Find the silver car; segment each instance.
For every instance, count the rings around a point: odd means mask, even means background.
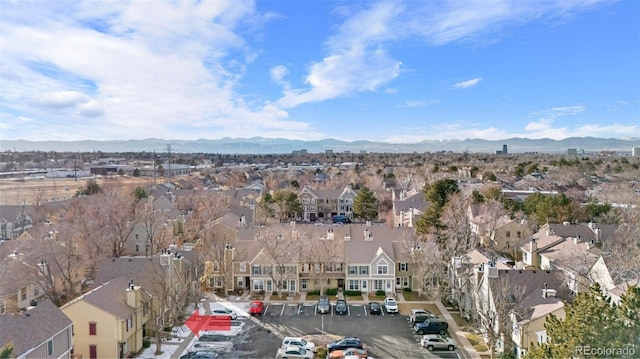
[[[451,338],[442,335],[436,334],[429,334],[423,336],[421,340],[421,346],[428,349],[429,351],[438,350],[447,350],[451,351],[455,350],[456,346],[455,341]]]

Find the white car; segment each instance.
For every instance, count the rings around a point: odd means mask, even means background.
[[[237,315],[233,310],[226,308],[217,308],[213,310],[212,311],[211,316],[231,317],[230,318],[231,320],[235,320],[237,319]]]
[[[421,346],[428,349],[430,352],[437,349],[453,351],[456,347],[456,343],[452,338],[446,337],[442,335],[436,334],[429,334],[423,336],[421,340]]]
[[[395,299],[391,297],[387,297],[384,301],[384,306],[387,313],[398,313],[398,307],[397,303]]]
[[[279,349],[276,355],[276,358],[295,358],[312,359],[316,356],[313,352],[297,346],[287,346],[287,347]]]
[[[309,350],[315,353],[317,350],[316,345],[312,342],[306,341],[305,339],[298,337],[285,337],[282,343],[281,348],[284,348],[290,346],[296,346],[301,347],[307,350]]]

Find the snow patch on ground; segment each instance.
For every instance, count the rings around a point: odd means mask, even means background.
[[[143,351],[137,358],[150,359],[152,358],[157,359],[170,359],[178,348],[179,346],[177,345],[163,344],[161,348],[162,352],[161,354],[157,355],[154,354],[156,350],[156,344],[152,344],[147,348]]]

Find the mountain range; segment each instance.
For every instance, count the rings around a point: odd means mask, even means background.
[[[631,152],[633,147],[640,147],[640,139],[624,139],[584,137],[573,137],[560,140],[516,138],[501,140],[467,139],[463,140],[433,140],[414,143],[392,143],[363,140],[355,141],[344,141],[333,139],[310,141],[270,138],[254,137],[252,138],[233,138],[186,140],[147,139],[139,140],[117,140],[99,141],[93,140],[71,141],[44,141],[6,140],[0,141],[0,151],[40,151],[71,152],[89,152],[98,151],[114,153],[123,152],[164,152],[170,148],[173,153],[212,153],[235,154],[284,154],[305,149],[308,153],[325,153],[325,151],[359,153],[363,151],[383,153],[417,153],[447,151],[462,153],[495,153],[502,150],[504,144],[508,146],[508,153],[566,153],[569,148],[588,153],[602,151]]]

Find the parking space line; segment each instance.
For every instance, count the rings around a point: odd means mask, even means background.
[[[269,305],[266,305],[265,309],[263,313],[263,315],[267,315],[266,314],[269,308]]]
[[[368,316],[367,306],[365,305],[363,306],[364,316]]]
[[[298,311],[297,315],[299,316],[302,310],[302,305],[299,305],[298,307]]]
[[[281,314],[280,315],[282,316],[284,312],[286,306],[283,304],[282,307]]]

